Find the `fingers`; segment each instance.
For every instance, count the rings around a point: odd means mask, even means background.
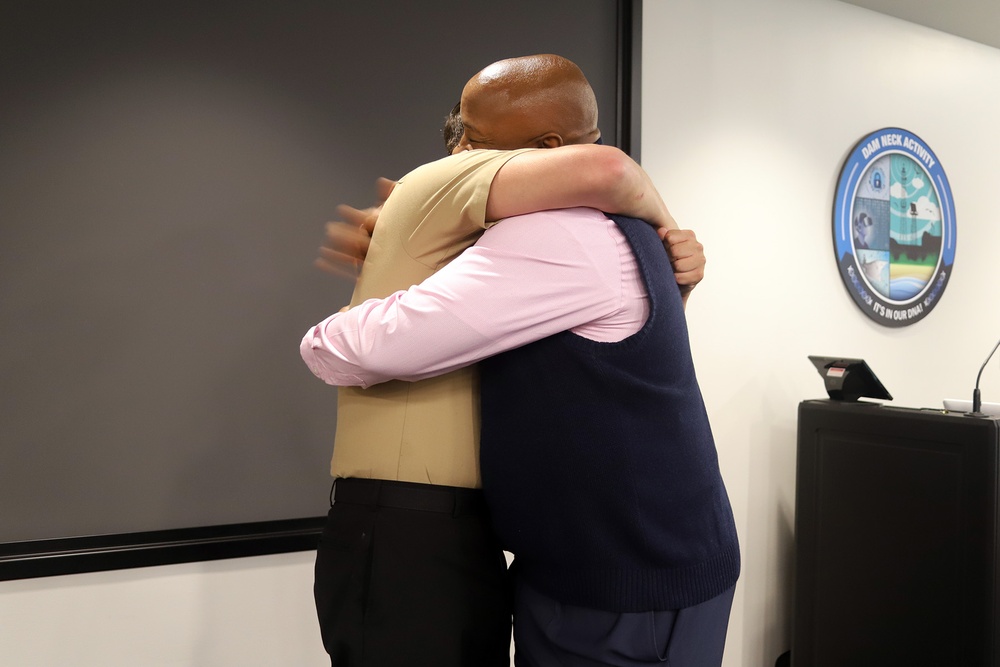
[[[326,234],[324,246],[338,252],[346,254],[361,260],[365,259],[371,241],[371,237],[364,228],[343,222],[331,222],[326,224]]]
[[[376,189],[380,202],[375,206],[364,209],[359,209],[346,205],[339,205],[336,209],[339,221],[327,223],[324,244],[319,250],[319,256],[314,262],[315,266],[324,271],[340,277],[356,280],[368,251],[370,243],[383,203],[389,196],[397,183],[387,178],[379,178],[376,182]]]
[[[352,279],[356,279],[370,245],[370,237],[367,231],[361,226],[348,222],[332,222],[326,224],[326,235],[323,246],[319,250],[319,256],[314,263],[318,268],[335,275]],[[349,211],[339,210],[351,207],[339,207],[338,212],[348,220],[351,216]]]
[[[380,203],[384,203],[388,198],[397,183],[397,182],[383,177],[379,177],[376,182],[376,191]]]
[[[669,249],[673,246],[683,246],[687,244],[693,244],[700,246],[702,245],[698,242],[695,234],[692,230],[686,229],[669,229],[661,227],[657,229],[658,236],[664,241],[664,245]]]
[[[701,269],[693,271],[674,274],[676,284],[682,288],[682,294],[685,289],[689,291],[699,284],[702,280],[704,276],[704,272]]]
[[[697,239],[694,232],[690,230],[674,230],[660,229],[658,233],[670,258],[671,264],[675,274],[675,279],[678,285],[691,289],[703,279],[706,260],[704,253],[704,247]]]
[[[314,262],[314,266],[324,271],[333,275],[351,280],[357,280],[363,262],[351,255],[338,252],[322,246],[319,250],[319,256]]]
[[[342,263],[338,262],[334,263],[329,262],[321,256],[314,261],[314,266],[325,272],[335,276],[353,281],[357,280],[360,271],[355,267],[361,265]]]
[[[346,224],[362,230],[369,236],[373,233],[381,209],[381,205],[364,209],[357,209],[347,205],[339,205],[336,209],[338,217]]]

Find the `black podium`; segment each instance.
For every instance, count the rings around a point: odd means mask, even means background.
[[[905,409],[869,403],[816,400],[799,404],[795,534],[796,566],[791,667],[992,667],[1000,665],[998,592],[998,448],[1000,444],[1000,418],[980,418],[934,410]]]

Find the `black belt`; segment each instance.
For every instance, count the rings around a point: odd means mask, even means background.
[[[333,504],[342,503],[362,505],[374,508],[391,508],[446,513],[456,516],[468,512],[486,512],[486,505],[482,491],[478,489],[386,480],[355,478],[340,478],[335,480],[332,495]]]

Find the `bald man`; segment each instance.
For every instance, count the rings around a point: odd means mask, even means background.
[[[371,386],[395,378],[420,382],[482,360],[482,487],[503,545],[516,555],[517,591],[514,631],[518,666],[672,664],[696,667],[720,665],[739,561],[735,526],[688,346],[682,301],[656,233],[641,221],[580,209],[513,217],[487,231],[473,247],[415,288],[363,303],[324,322],[306,338],[319,375],[332,384]],[[462,95],[463,145],[470,148],[555,147],[596,138],[596,105],[581,72],[565,59],[545,55],[502,61],[482,71],[468,83]],[[496,174],[486,210],[507,200],[504,169]],[[529,193],[546,186],[540,177],[518,191]],[[496,113],[505,104],[512,108],[509,116]]]
[[[341,385],[338,403],[338,426],[331,469],[336,481],[333,504],[317,557],[316,596],[324,643],[335,665],[507,665],[509,658],[510,608],[502,551],[495,540],[480,489],[478,376],[471,367],[421,382],[389,382],[365,389],[345,386],[365,384],[330,377],[325,353],[326,323],[321,323],[303,338],[302,353],[313,372],[330,383]],[[420,168],[403,178],[384,205],[352,301],[353,306],[416,284],[450,261],[478,237],[489,220],[533,210],[582,204],[641,215],[666,227],[677,227],[643,171],[616,148],[578,144],[554,151],[468,151]],[[515,125],[520,126],[524,92],[533,89],[538,110],[556,121],[538,142],[522,141],[523,146],[549,147],[595,138],[596,115],[576,114],[594,127],[578,132],[560,119],[568,106],[588,106],[594,94],[568,99],[561,74],[552,81],[532,76],[517,93]],[[680,280],[692,285],[700,279],[704,257],[698,251],[678,260]],[[675,236],[674,248],[691,248],[692,238]]]

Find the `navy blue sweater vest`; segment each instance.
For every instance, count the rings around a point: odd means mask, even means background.
[[[564,332],[481,362],[482,429],[481,462],[483,485],[503,547],[515,554],[517,573],[538,590],[564,603],[619,612],[678,609],[700,603],[722,593],[737,582],[740,564],[737,537],[731,507],[720,473],[714,441],[693,366],[681,300],[666,253],[651,226],[635,219],[612,216],[627,238],[637,258],[650,300],[650,316],[640,331],[618,343],[600,343]]]

